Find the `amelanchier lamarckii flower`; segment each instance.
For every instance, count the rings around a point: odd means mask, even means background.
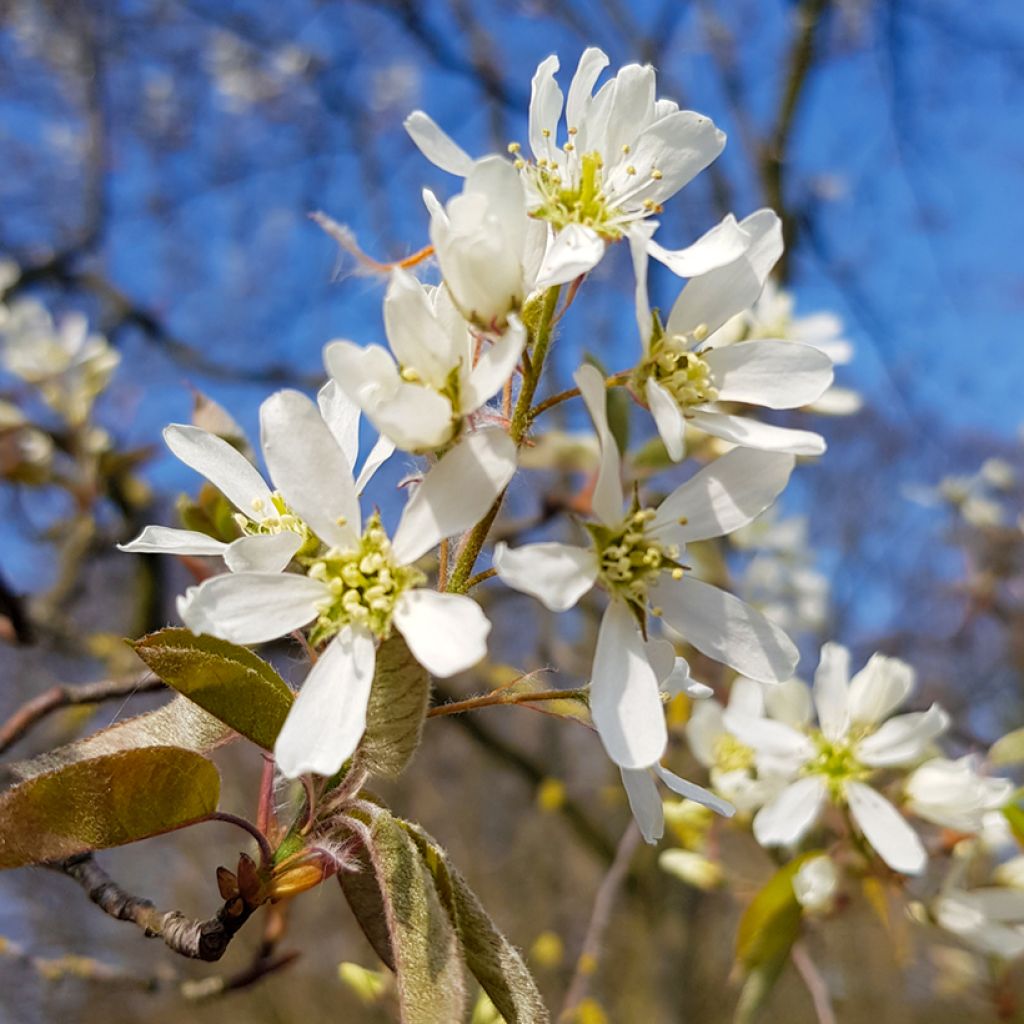
[[[781,223],[775,212],[763,208],[738,223],[750,244],[735,260],[691,279],[679,295],[664,326],[650,309],[646,282],[648,257],[640,229],[630,241],[636,276],[636,315],[644,352],[631,380],[634,391],[650,410],[671,459],[683,459],[687,425],[745,447],[815,456],[825,451],[825,441],[816,433],[772,425],[722,409],[717,402],[734,402],[776,409],[798,408],[816,400],[834,380],[830,358],[814,346],[770,338],[712,349],[705,343],[722,324],[755,301],[783,249]]]
[[[911,765],[926,755],[933,741],[948,728],[949,718],[937,704],[927,710],[886,718],[909,694],[915,681],[912,668],[899,660],[878,654],[850,681],[848,650],[832,642],[823,646],[813,686],[819,726],[811,724],[809,705],[802,723],[775,721],[727,709],[723,721],[732,734],[766,760],[774,772],[786,772],[792,781],[756,814],[753,824],[754,836],[764,846],[794,846],[815,823],[829,801],[848,810],[862,834],[892,869],[907,874],[920,874],[928,858],[917,833],[890,802],[868,783],[878,770]]]
[[[211,577],[179,599],[179,614],[190,629],[241,644],[261,643],[309,626],[309,643],[322,648],[277,739],[275,753],[280,770],[291,778],[307,772],[332,775],[354,751],[365,728],[366,709],[374,673],[376,644],[397,629],[416,658],[432,674],[446,677],[470,667],[485,656],[490,623],[472,598],[425,589],[426,578],[414,563],[442,539],[463,532],[479,520],[515,473],[515,447],[507,434],[492,428],[467,435],[429,470],[405,507],[393,539],[389,539],[376,512],[363,522],[349,460],[312,402],[300,393],[286,390],[271,396],[261,407],[262,446],[270,473],[288,509],[306,525],[316,542],[292,560],[301,572],[241,572]]]
[[[548,260],[574,270],[564,281],[588,272],[601,260],[607,244],[632,235],[637,225],[662,211],[662,205],[720,155],[726,138],[705,115],[680,110],[674,101],[656,98],[656,75],[652,66],[626,65],[593,95],[595,83],[610,61],[600,49],[588,48],[581,56],[565,102],[565,141],[558,142],[564,97],[554,77],[560,65],[556,55],[542,61],[533,78],[529,117],[529,141],[532,159],[525,156],[517,143],[509,146],[525,187],[530,216],[549,223],[554,234]],[[682,276],[693,276],[735,257],[746,243],[731,215],[710,235],[684,250],[670,251],[653,242],[650,231],[642,236],[649,252]],[[404,123],[414,142],[431,162],[447,172],[464,177],[470,176],[475,162],[426,113],[416,110]]]
[[[399,447],[412,452],[434,451],[447,444],[461,428],[464,418],[477,412],[509,380],[521,355],[527,337],[521,322],[511,314],[504,332],[496,336],[474,331],[455,307],[446,286],[426,287],[408,273],[399,269],[393,273],[384,302],[385,329],[394,358],[379,345],[363,347],[340,339],[325,346],[324,361],[336,385],[364,412],[372,424]]]
[[[725,592],[688,576],[680,560],[685,543],[722,535],[750,521],[776,499],[787,483],[794,464],[793,456],[736,450],[716,460],[670,494],[657,509],[635,506],[624,513],[619,450],[608,426],[604,378],[594,366],[582,366],[574,376],[600,440],[601,461],[591,506],[598,521],[585,524],[593,542],[588,549],[555,542],[532,544],[513,550],[497,544],[493,563],[504,583],[537,598],[552,611],[565,611],[598,582],[611,598],[599,630],[591,681],[590,704],[594,722],[611,758],[624,769],[652,767],[664,752],[667,736],[657,678],[641,632],[649,610],[662,618],[702,652],[757,680],[775,682],[789,677],[799,657],[790,639],[758,612]]]
[[[228,543],[197,531],[153,525],[145,527],[136,539],[118,548],[127,552],[222,557],[231,572],[256,571],[277,572],[286,568],[296,554],[314,551],[318,543],[305,522],[293,512],[279,492],[273,492],[258,471],[240,451],[219,436],[192,425],[172,424],[163,431],[165,442],[178,459],[210,481],[237,509],[235,519],[242,536]],[[331,381],[318,394],[320,413],[351,467],[357,463],[359,451],[359,411]],[[354,485],[360,494],[381,464],[393,453],[394,444],[381,436],[368,455]]]
[[[985,776],[979,769],[979,760],[971,754],[956,760],[935,757],[920,766],[907,778],[905,792],[908,808],[917,816],[938,825],[970,833],[981,832],[986,815],[1003,807],[1010,801],[1016,788],[1011,779]]]

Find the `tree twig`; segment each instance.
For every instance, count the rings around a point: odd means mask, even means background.
[[[570,983],[558,1021],[565,1022],[571,1020],[573,1012],[585,998],[592,977],[598,966],[605,933],[608,927],[617,895],[629,872],[630,861],[643,838],[635,821],[631,821],[620,840],[612,863],[598,889],[573,978]]]
[[[501,690],[458,701],[442,704],[429,709],[426,717],[434,717],[458,714],[490,706],[524,704],[554,700],[581,699],[584,691],[577,688],[555,690],[511,693]]]
[[[0,754],[4,752],[22,737],[41,720],[56,710],[67,707],[101,703],[106,701],[126,698],[138,694],[154,692],[165,688],[165,684],[157,677],[147,674],[146,676],[121,680],[108,680],[76,686],[57,685],[23,704],[0,727]]]
[[[90,900],[106,913],[119,920],[130,921],[143,930],[146,937],[160,937],[169,949],[185,957],[213,963],[221,958],[233,938],[256,909],[239,896],[228,898],[214,916],[204,921],[190,919],[178,911],[161,911],[148,899],[134,896],[124,891],[94,860],[91,853],[53,863],[49,866],[71,878],[81,886]]]
[[[804,943],[798,941],[792,946],[791,959],[802,979],[810,995],[819,1024],[836,1024],[836,1018],[832,1007],[827,985],[812,959]]]

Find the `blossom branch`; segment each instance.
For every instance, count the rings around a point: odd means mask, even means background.
[[[122,680],[108,680],[77,686],[57,685],[26,702],[0,726],[0,753],[4,752],[43,719],[53,712],[66,707],[96,704],[111,700],[123,699],[164,689],[165,685],[158,677],[148,675]]]
[[[791,959],[802,979],[811,998],[819,1024],[836,1024],[836,1018],[832,1007],[827,985],[804,944],[798,941],[794,945],[791,952]]]
[[[499,705],[514,705],[556,700],[583,699],[584,690],[573,688],[523,693],[509,693],[504,690],[500,690],[459,701],[444,704],[431,708],[427,713],[427,717],[435,717],[459,714],[481,708]]]

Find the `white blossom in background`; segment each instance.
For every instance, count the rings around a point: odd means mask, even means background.
[[[594,722],[611,759],[625,769],[644,769],[657,763],[668,740],[657,677],[639,626],[650,610],[704,653],[746,675],[769,683],[790,677],[799,655],[789,639],[760,613],[724,591],[688,576],[680,561],[685,543],[722,535],[750,521],[774,500],[787,483],[794,464],[793,456],[735,450],[711,463],[670,494],[657,509],[636,507],[624,513],[619,450],[608,426],[604,378],[595,367],[584,365],[574,375],[601,445],[601,463],[591,503],[596,521],[585,524],[593,543],[587,548],[552,542],[526,545],[514,550],[498,543],[493,561],[499,577],[509,586],[534,596],[552,611],[566,611],[597,583],[610,597],[599,631],[590,686],[590,704]]]
[[[447,287],[426,287],[405,271],[394,271],[384,301],[385,328],[393,356],[378,345],[364,347],[339,339],[325,346],[324,361],[336,385],[361,409],[376,429],[401,449],[413,452],[432,451],[441,448],[455,436],[465,418],[475,413],[508,382],[521,356],[527,332],[515,316],[511,314],[504,332],[493,338],[473,330],[454,305]]]
[[[932,912],[937,924],[980,953],[1008,961],[1024,955],[1024,891],[994,886],[990,886],[967,890],[951,885],[933,902]]]
[[[974,834],[981,829],[987,813],[1000,809],[1008,803],[1016,788],[1010,779],[987,777],[979,772],[979,759],[969,755],[956,760],[935,757],[920,766],[906,779],[905,790],[907,807],[917,816],[938,825]]]
[[[948,728],[949,716],[936,704],[926,711],[887,717],[907,699],[915,682],[912,668],[897,659],[877,654],[850,680],[848,650],[832,642],[823,646],[814,684],[814,700],[819,724],[813,725],[809,704],[799,719],[780,721],[728,710],[723,719],[728,730],[768,761],[773,772],[785,770],[792,781],[756,814],[753,824],[754,836],[764,846],[794,846],[818,820],[828,803],[847,808],[863,836],[893,870],[908,874],[921,874],[928,858],[920,838],[895,807],[868,783],[878,769],[911,766],[927,755],[934,740]]]
[[[820,312],[799,317],[794,315],[795,297],[769,278],[756,302],[748,309],[731,318],[715,334],[711,343],[716,347],[737,342],[772,338],[792,341],[813,346],[826,354],[834,365],[846,365],[853,359],[853,346],[845,337],[842,321],[831,312]],[[833,385],[820,397],[808,406],[810,410],[824,415],[848,415],[858,412],[863,404],[861,396],[854,390]]]
[[[308,772],[331,776],[353,752],[365,728],[366,707],[374,674],[376,643],[397,629],[418,661],[436,676],[450,676],[484,658],[490,624],[477,604],[466,596],[434,592],[421,586],[427,580],[414,563],[441,540],[470,528],[484,513],[515,473],[514,443],[501,430],[483,430],[468,436],[430,469],[405,508],[393,538],[389,539],[376,512],[363,522],[349,457],[337,437],[349,438],[353,418],[330,417],[330,424],[308,398],[295,391],[280,391],[261,405],[261,448],[285,513],[303,524],[304,530],[279,532],[289,543],[291,555],[275,566],[211,577],[179,598],[179,613],[189,629],[241,644],[255,644],[281,637],[308,626],[313,646],[325,643],[289,714],[274,749],[279,769],[290,778]],[[293,559],[302,572],[282,572]],[[249,483],[259,476],[250,465]]]
[[[89,332],[87,319],[81,314],[67,314],[57,325],[43,305],[31,300],[20,300],[6,307],[0,306],[0,358],[6,371],[37,387],[43,400],[71,426],[82,426],[88,419],[96,398],[105,389],[120,361],[120,354],[110,346],[104,336]]]
[[[198,531],[153,525],[145,527],[138,537],[118,548],[127,552],[221,557],[232,572],[258,571],[273,572],[283,571],[297,554],[315,551],[319,542],[307,523],[293,512],[280,492],[273,491],[250,461],[237,448],[216,434],[195,425],[173,424],[163,430],[164,441],[178,459],[203,476],[236,507],[235,519],[242,536],[228,543]],[[328,383],[317,396],[321,415],[351,467],[357,463],[359,451],[359,408],[348,401],[334,383]],[[391,455],[394,445],[382,437],[372,448],[354,485],[360,494],[381,464]]]
[[[652,315],[647,292],[648,254],[640,231],[630,240],[636,276],[636,316],[644,352],[631,380],[636,395],[649,408],[670,458],[677,462],[684,457],[687,426],[746,447],[804,455],[821,455],[826,444],[819,434],[769,424],[721,409],[719,402],[739,403],[775,409],[797,408],[815,400],[832,384],[832,360],[815,346],[770,339],[714,348],[709,339],[725,321],[754,302],[783,250],[781,222],[775,213],[763,208],[737,225],[747,238],[746,249],[732,261],[690,279],[678,297],[664,325]]]
[[[835,863],[827,854],[808,858],[797,870],[793,876],[792,885],[796,899],[804,910],[813,913],[827,913],[834,907],[838,888],[839,876]]]
[[[716,230],[686,249],[672,252],[650,240],[657,223],[646,220],[662,211],[662,205],[721,154],[726,136],[704,115],[680,110],[674,101],[656,98],[656,75],[652,66],[626,65],[593,95],[594,85],[610,61],[600,49],[588,48],[582,55],[564,104],[565,132],[559,142],[564,97],[554,77],[560,63],[554,55],[541,62],[534,77],[529,114],[529,142],[532,158],[524,155],[519,144],[509,145],[523,182],[530,215],[550,225],[554,235],[549,259],[573,272],[563,281],[586,273],[602,259],[607,243],[633,236],[644,221],[650,228],[641,234],[648,252],[682,276],[694,276],[738,256],[746,241],[730,215]],[[426,113],[416,110],[404,123],[412,139],[431,163],[456,176],[469,177],[475,162]]]

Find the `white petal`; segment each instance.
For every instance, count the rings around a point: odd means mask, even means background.
[[[238,644],[256,644],[284,636],[310,622],[317,614],[317,604],[330,597],[324,584],[303,575],[275,573],[226,574],[208,579],[197,587],[190,588],[184,597],[179,599],[178,610],[186,626],[195,633],[212,635]]]
[[[526,330],[517,316],[510,315],[507,328],[495,342],[484,349],[472,370],[462,392],[460,413],[464,415],[478,409],[499,391],[512,376],[526,343]]]
[[[651,377],[646,381],[644,392],[646,401],[669,458],[674,462],[680,462],[685,454],[685,443],[686,423],[679,405],[664,387]]]
[[[474,160],[456,143],[423,111],[415,111],[405,119],[404,127],[416,145],[427,159],[437,167],[459,177],[465,177],[470,171]]]
[[[791,763],[794,771],[815,755],[815,748],[810,738],[787,724],[770,719],[746,714],[730,707],[724,711],[722,722],[725,728],[738,739],[757,753]]]
[[[728,705],[730,711],[759,718],[765,715],[765,695],[770,692],[774,692],[781,684],[766,687],[751,679],[741,676],[734,680],[729,692]]]
[[[236,540],[227,547],[223,555],[225,563],[232,572],[282,572],[289,564],[302,543],[302,538],[296,533],[289,531],[276,534],[261,534],[243,537]]]
[[[696,759],[707,768],[715,765],[717,741],[726,733],[723,723],[723,708],[717,701],[709,700],[696,705],[684,727],[687,742]]]
[[[637,625],[625,605],[616,601],[607,608],[601,622],[594,659],[590,696],[591,714],[607,752],[615,763],[625,768],[645,768],[659,761],[667,742],[667,732],[657,679],[648,661]]]
[[[598,568],[597,559],[593,549],[550,542],[526,545],[511,550],[504,542],[499,542],[494,548],[493,563],[498,575],[506,585],[536,598],[552,611],[561,612],[573,607],[582,595],[591,589],[596,579]]]
[[[513,441],[500,429],[486,429],[470,434],[447,453],[430,469],[406,506],[393,539],[394,556],[403,564],[411,564],[443,539],[463,532],[481,520],[494,501],[512,478],[516,469],[516,451]]]
[[[915,677],[914,668],[899,659],[876,653],[869,660],[863,669],[854,676],[850,683],[849,698],[849,713],[852,721],[861,724],[871,724],[882,721],[905,701],[913,688]]]
[[[910,713],[889,719],[876,731],[859,742],[856,748],[858,759],[869,766],[876,767],[904,764],[918,759],[926,753],[932,741],[945,732],[949,725],[949,716],[939,705],[934,704],[925,712]]]
[[[221,556],[227,546],[225,542],[217,540],[205,534],[195,531],[152,525],[145,527],[138,537],[126,544],[116,545],[120,551],[135,553],[161,553],[200,556]]]
[[[667,334],[688,334],[703,324],[710,335],[734,315],[747,309],[755,302],[771,269],[781,254],[783,249],[781,221],[772,210],[760,210],[741,221],[739,226],[750,236],[750,245],[743,255],[731,263],[690,280],[675,303],[666,324]]]
[[[664,619],[702,653],[736,669],[740,673],[760,682],[779,682],[792,676],[800,656],[791,640],[762,614],[732,595],[689,576],[679,581],[661,580],[650,592],[650,605],[660,607]]]
[[[668,640],[656,638],[648,638],[645,642],[645,649],[648,661],[660,684],[671,675],[675,667],[676,655],[674,645]]]
[[[817,400],[833,382],[832,360],[814,347],[788,341],[755,340],[714,349],[703,356],[711,371],[721,401],[749,403],[774,409],[797,408]]]
[[[635,147],[638,132],[653,120],[656,82],[654,69],[648,65],[629,64],[621,68],[612,83],[614,87],[611,98],[611,106],[608,112],[604,152],[618,157],[625,143],[635,146],[631,157],[635,157]],[[638,165],[645,162],[637,160]]]
[[[271,477],[290,507],[330,546],[349,547],[356,545],[361,529],[361,515],[351,466],[314,403],[298,391],[281,390],[264,401],[260,409],[261,444]]]
[[[664,816],[661,798],[655,780],[647,769],[633,770],[620,768],[621,779],[626,793],[632,815],[638,826],[645,841],[649,844],[654,844],[662,838],[664,833]]]
[[[391,456],[395,449],[395,443],[388,437],[382,434],[378,438],[368,455],[360,471],[355,483],[356,492],[360,495],[381,465]]]
[[[825,441],[819,434],[809,431],[782,427],[762,422],[753,418],[723,413],[709,406],[692,408],[686,415],[691,425],[708,433],[738,445],[765,451],[788,452],[796,455],[815,456],[823,454],[826,449]]]
[[[692,278],[728,264],[742,255],[750,245],[751,239],[749,234],[741,228],[732,214],[728,214],[721,222],[689,246],[679,250],[667,250],[652,239],[648,244],[647,252],[680,277]]]
[[[791,846],[796,844],[816,822],[824,805],[826,794],[825,779],[813,774],[790,784],[776,797],[764,806],[754,818],[753,827],[755,837],[762,846]]]
[[[557,232],[547,249],[537,274],[535,288],[546,288],[569,282],[587,273],[601,261],[607,245],[593,229],[577,224],[570,224]]]
[[[605,380],[598,368],[586,363],[575,372],[574,377],[597,433],[601,451],[601,462],[592,500],[592,507],[596,516],[607,525],[617,525],[623,520],[623,500],[619,449],[608,425]]]
[[[354,752],[365,730],[367,705],[374,676],[375,660],[374,640],[369,632],[349,626],[342,630],[323,652],[307,677],[277,739],[274,750],[277,766],[286,777],[295,778],[310,772],[325,776],[334,775]]]
[[[866,839],[888,865],[894,870],[905,874],[916,875],[922,873],[927,863],[927,855],[919,836],[887,799],[865,784],[851,781],[846,784],[846,795],[851,814]]]
[[[679,544],[727,535],[749,523],[773,503],[788,483],[795,461],[792,455],[737,448],[716,459],[671,493],[659,506],[652,528],[662,534],[667,542]]]
[[[423,285],[405,270],[397,269],[392,272],[383,304],[385,328],[389,344],[398,362],[403,368],[415,370],[421,378],[437,390],[444,388],[450,374],[464,354],[469,327],[462,326],[462,338],[452,337],[435,318],[433,304]]]
[[[576,71],[570,85],[565,111],[567,128],[581,129],[584,123],[586,111],[590,103],[594,86],[601,73],[610,61],[605,53],[596,47],[588,47],[581,55]]]
[[[774,719],[785,723],[795,728],[806,727],[812,719],[813,707],[810,689],[802,680],[794,678],[764,689],[763,694],[767,712]]]
[[[682,778],[658,764],[654,764],[653,769],[654,773],[669,789],[678,795],[706,806],[724,817],[732,817],[735,813],[736,809],[733,805],[717,796],[707,789]]]
[[[649,301],[648,284],[648,246],[658,223],[650,220],[640,220],[631,225],[627,235],[630,247],[635,279],[635,308],[638,330],[645,356],[649,352],[651,336],[653,332],[653,319]]]
[[[415,658],[434,676],[445,678],[467,669],[481,661],[487,654],[486,640],[492,626],[478,604],[469,597],[418,588],[405,593],[396,605],[393,619],[394,625],[402,634]]]
[[[252,516],[254,501],[261,501],[270,508],[270,490],[257,470],[242,454],[221,438],[193,426],[173,424],[163,430],[164,441],[177,458],[211,482],[244,514]]]
[[[848,649],[836,643],[826,643],[821,650],[819,664],[814,677],[814,699],[820,726],[825,737],[830,740],[835,740],[845,735],[849,727],[848,688],[850,655]]]
[[[559,68],[558,56],[551,55],[539,64],[532,80],[529,114],[528,134],[531,150],[537,160],[554,158],[556,152],[557,140],[556,136],[558,121],[562,111],[563,98],[562,93],[554,77]]]
[[[350,465],[354,467],[358,459],[359,449],[360,407],[339,385],[336,380],[331,379],[318,391],[317,402],[322,417],[327,424],[335,440],[344,453]]]

